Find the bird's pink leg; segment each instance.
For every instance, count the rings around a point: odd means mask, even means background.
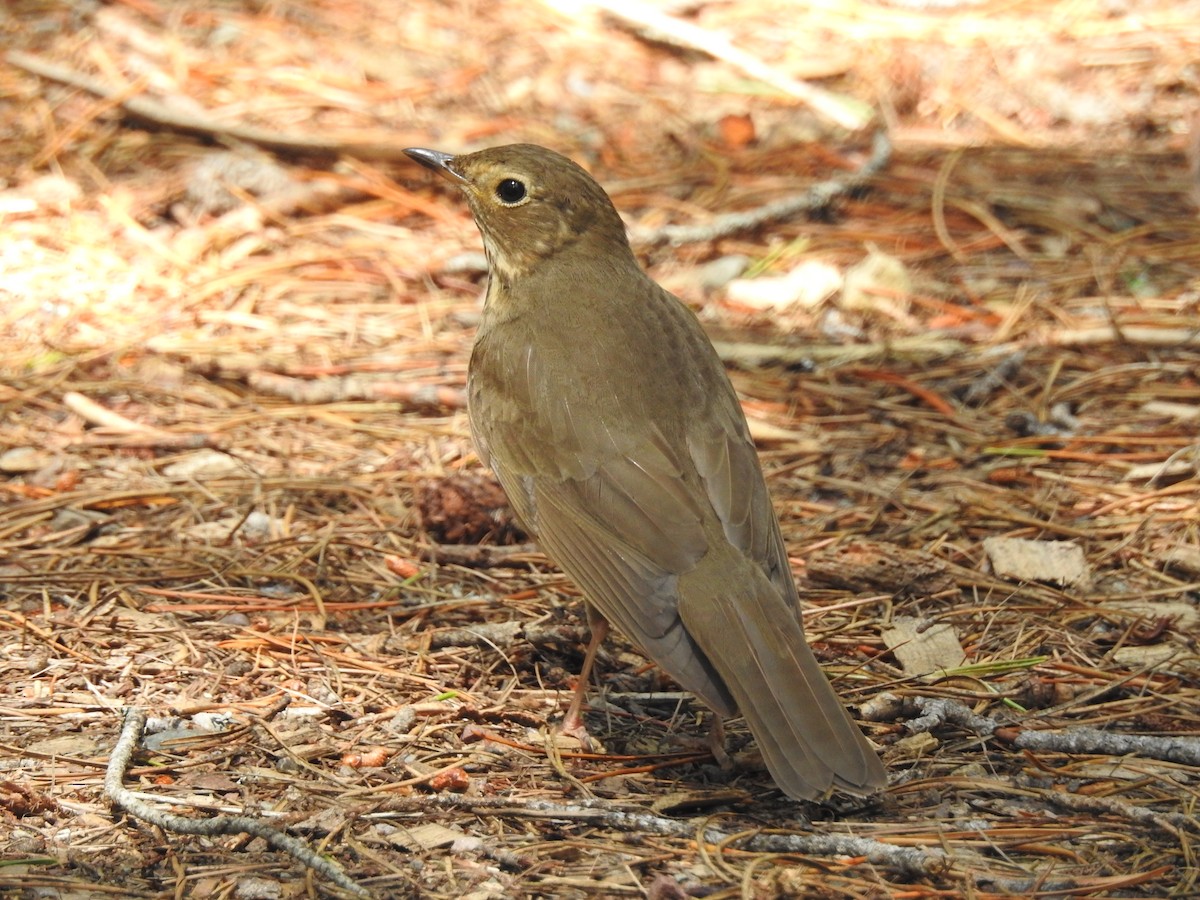
[[[560,732],[577,739],[584,748],[595,746],[582,718],[581,712],[595,659],[600,645],[607,636],[610,629],[608,621],[589,607],[589,620],[591,635],[574,693],[563,720],[559,728]]]

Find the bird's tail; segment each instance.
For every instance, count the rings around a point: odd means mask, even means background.
[[[796,610],[757,566],[740,555],[732,563],[735,573],[724,571],[719,578],[705,577],[705,565],[681,579],[679,612],[687,630],[704,651],[736,701],[758,743],[771,776],[786,793],[796,799],[813,800],[824,796],[834,789],[865,796],[886,785],[886,773],[876,753],[846,711],[808,645]]]

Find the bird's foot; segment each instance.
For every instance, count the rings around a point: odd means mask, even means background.
[[[606,753],[604,746],[590,734],[583,720],[582,716],[568,709],[568,713],[555,729],[556,736],[576,741],[582,750],[589,753]]]
[[[714,714],[708,737],[708,747],[714,759],[723,771],[729,772],[734,768],[734,762],[725,747],[725,732],[723,722],[719,714]]]

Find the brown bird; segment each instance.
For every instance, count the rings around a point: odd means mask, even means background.
[[[565,157],[539,146],[520,144],[456,156],[425,149],[405,150],[411,158],[456,184],[465,195],[484,241],[490,271],[485,306],[469,365],[468,393],[471,428],[481,457],[494,470],[518,516],[586,595],[593,632],[579,688],[584,691],[591,661],[611,622],[679,683],[724,717],[742,711],[776,783],[794,799],[818,799],[834,789],[865,795],[887,784],[884,766],[843,707],[807,644],[786,551],[742,409],[717,354],[692,311],[643,272],[630,248],[622,221],[605,192],[584,169]],[[578,717],[579,693],[567,717]]]

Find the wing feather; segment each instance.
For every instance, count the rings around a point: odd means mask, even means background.
[[[535,480],[535,495],[542,532],[540,540],[547,551],[574,580],[605,617],[656,662],[684,688],[696,694],[712,708],[727,716],[737,711],[727,690],[708,658],[688,632],[678,614],[678,571],[672,570],[681,560],[676,550],[659,552],[659,559],[649,555],[662,547],[661,537],[646,529],[640,537],[655,537],[639,548],[627,533],[616,530],[592,514],[591,507],[581,505],[579,494],[589,487],[575,483]],[[694,568],[694,560],[686,569]]]

